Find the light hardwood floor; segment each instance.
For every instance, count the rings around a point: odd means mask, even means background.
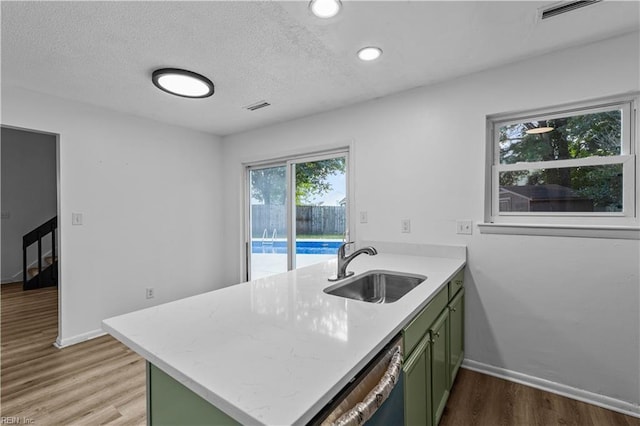
[[[4,417],[19,417],[24,425],[27,418],[37,426],[78,425],[142,425],[146,424],[145,373],[144,360],[108,335],[60,350],[52,347],[57,335],[57,288],[51,288],[23,292],[19,284],[1,285],[1,383],[0,414]],[[467,370],[461,369],[439,426],[539,426],[562,425],[589,426],[640,426],[640,420],[553,394]]]
[[[51,345],[57,337],[57,288],[47,288],[23,292],[20,284],[4,284],[1,293],[1,333],[0,412],[3,417],[18,417],[23,424],[30,420],[34,425],[92,425],[105,424],[142,425],[146,424],[145,367],[143,359],[110,336],[102,337],[63,349],[57,349]]]

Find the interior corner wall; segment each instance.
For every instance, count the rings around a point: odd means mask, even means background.
[[[13,87],[2,86],[2,125],[49,132],[59,135],[59,190],[60,286],[59,290],[61,323],[58,344],[63,346],[100,334],[102,319],[221,287],[220,272],[223,265],[223,248],[216,237],[223,233],[221,205],[223,173],[219,137]],[[71,225],[72,213],[83,213],[83,225]],[[146,299],[146,287],[155,288],[155,299]]]
[[[584,393],[637,413],[640,402],[640,241],[626,240],[479,234],[477,226],[469,236],[456,234],[455,220],[484,221],[485,136],[487,115],[551,106],[640,90],[640,37],[638,32],[600,42],[563,50],[431,86],[396,94],[364,103],[223,138],[224,172],[230,177],[225,188],[226,260],[226,282],[240,282],[242,219],[242,161],[273,158],[285,153],[354,140],[355,188],[353,212],[368,211],[368,224],[357,224],[355,231],[357,240],[468,245],[466,321],[466,359],[497,371]],[[400,233],[400,219],[411,219],[411,234]]]
[[[24,131],[2,127],[0,143],[1,198],[0,203],[2,212],[1,245],[1,267],[3,283],[23,281],[22,237],[57,214],[56,153],[56,139],[54,135]],[[35,244],[28,252],[28,263],[37,261],[37,250]],[[51,249],[51,239],[48,235],[43,241],[42,253],[48,253]]]

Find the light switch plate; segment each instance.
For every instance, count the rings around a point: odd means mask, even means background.
[[[361,211],[359,214],[359,219],[360,223],[368,223],[368,215],[367,211]]]
[[[83,214],[81,213],[72,213],[72,225],[82,225],[83,223]]]

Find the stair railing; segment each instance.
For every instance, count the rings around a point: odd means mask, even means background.
[[[57,267],[56,244],[57,215],[23,236],[23,290],[27,290],[37,288],[57,285]],[[28,275],[27,254],[28,247],[37,242],[38,273],[29,279]],[[51,241],[52,247],[51,249],[52,263],[43,269],[42,260],[42,239],[51,232]]]

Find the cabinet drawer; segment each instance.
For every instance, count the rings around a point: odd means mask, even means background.
[[[407,325],[403,331],[403,339],[405,356],[409,356],[412,351],[427,332],[432,324],[447,305],[448,301],[448,293],[446,285],[413,320]]]
[[[463,286],[464,282],[464,268],[456,274],[451,280],[448,284],[449,292],[448,296],[450,301]]]

